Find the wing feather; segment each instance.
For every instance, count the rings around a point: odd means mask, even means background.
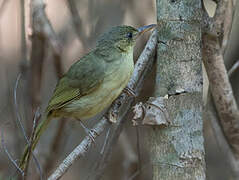
[[[85,56],[78,61],[74,64],[71,67],[67,73],[61,78],[57,84],[52,97],[49,103],[46,111],[49,112],[52,110],[58,109],[63,107],[67,104],[95,90],[100,84],[103,81],[105,69],[104,61],[103,60],[98,58],[91,53]]]

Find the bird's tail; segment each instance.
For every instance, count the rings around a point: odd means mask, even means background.
[[[31,149],[31,151],[32,153],[35,148],[40,138],[40,137],[42,134],[46,129],[52,118],[52,117],[46,114],[44,116],[43,114],[42,120],[38,125],[36,129],[32,144]],[[29,157],[30,153],[29,149],[29,145],[26,145],[24,149],[24,151],[20,161],[19,167],[23,170],[24,170],[27,162],[27,160]]]

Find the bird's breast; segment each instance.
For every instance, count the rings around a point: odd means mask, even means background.
[[[123,57],[119,61],[111,62],[107,65],[106,71],[105,74],[106,74],[104,79],[100,86],[96,90],[85,96],[84,96],[68,105],[67,104],[66,110],[72,112],[72,116],[79,119],[85,119],[90,118],[94,116],[110,105],[119,95],[126,86],[130,78],[133,71],[134,66],[133,59],[133,55],[125,57]]]

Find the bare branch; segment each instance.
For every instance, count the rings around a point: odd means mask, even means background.
[[[31,132],[30,141],[28,147],[29,155],[27,156],[25,169],[24,170],[24,179],[28,178],[27,177],[28,166],[30,161],[31,155],[33,154],[32,151],[33,140],[34,140],[36,128],[38,123],[38,121],[40,117],[40,110],[38,107],[37,109],[34,116],[33,123],[32,134]],[[43,174],[39,163],[36,161],[37,162],[36,164],[39,171],[41,180],[43,179]]]
[[[142,80],[145,74],[144,70],[148,68],[151,60],[151,64],[152,63],[152,59],[151,58],[154,54],[157,41],[157,31],[155,30],[152,34],[148,42],[138,60],[135,66],[134,72],[129,83],[128,82],[128,87],[134,90],[142,84]],[[86,136],[83,140],[58,167],[55,171],[48,179],[49,180],[54,180],[58,179],[66,173],[66,172],[69,168],[78,158],[83,156],[88,150],[92,143],[92,139],[88,136]],[[128,105],[129,95],[122,93],[120,97],[114,102],[109,111],[113,111],[112,110],[121,108],[127,106],[127,108],[124,112],[124,113],[117,122],[117,127],[116,131],[113,132],[114,134],[110,140],[111,143],[107,143],[112,145],[112,139],[114,139],[116,144],[119,135],[121,131],[123,122],[123,118],[126,113],[129,109],[130,106]],[[95,132],[93,139],[94,138],[95,138],[102,133],[106,126],[106,125],[110,123],[107,121],[105,117],[103,117],[94,127],[91,132]],[[104,153],[104,157],[108,158],[111,151],[107,150],[110,148],[109,147],[108,144]],[[107,156],[105,156],[106,151],[107,152]],[[103,165],[106,166],[106,164]],[[119,106],[120,103],[120,107]]]
[[[24,176],[24,172],[22,170],[17,164],[8,151],[4,141],[4,137],[3,132],[2,130],[1,137],[2,135],[1,142],[3,149],[7,155],[9,159],[20,173],[21,173],[22,176]]]
[[[45,11],[45,5],[43,1],[44,0],[32,0],[31,6],[33,22],[32,27],[33,25],[33,36],[35,32],[36,33],[39,33],[40,35],[44,35],[48,40],[50,44],[53,49],[53,52],[56,54],[61,54],[61,51],[62,49],[56,34],[47,17]]]
[[[17,118],[16,117],[16,122],[20,127],[20,128],[25,140],[26,141],[28,146],[30,146],[31,143],[30,142],[26,134],[26,132],[24,128],[22,123],[20,114],[18,105],[17,100],[17,92],[19,81],[21,77],[21,74],[19,74],[16,81],[14,89],[14,105]],[[41,174],[41,169],[39,161],[37,159],[33,153],[33,158],[36,165],[38,169],[40,174]]]
[[[228,76],[231,77],[234,72],[238,69],[239,69],[239,60],[235,62],[228,72]]]
[[[62,48],[60,44],[56,34],[53,29],[46,15],[45,10],[45,5],[43,1],[44,0],[32,0],[31,3],[32,26],[33,37],[32,38],[32,43],[31,64],[31,72],[36,74],[30,76],[32,76],[32,88],[31,86],[32,92],[32,96],[33,112],[35,112],[36,107],[38,107],[40,103],[40,87],[42,67],[44,58],[45,50],[45,42],[49,42],[52,48],[53,52],[54,61],[57,73],[59,76],[61,75],[63,70],[59,61],[61,61],[61,56]]]
[[[233,14],[232,12],[227,14],[227,10],[232,11],[232,1],[222,0],[218,2],[218,3],[215,15],[207,31],[204,31],[202,39],[203,45],[203,50],[202,48],[203,55],[203,59],[210,83],[210,87],[217,111],[219,115],[220,119],[226,138],[232,149],[236,158],[239,158],[239,112],[228,77],[226,69],[224,63],[223,54],[225,50],[227,40],[230,33],[231,26]]]
[[[232,23],[234,14],[234,11],[235,13],[232,0],[228,0],[228,1],[225,14],[223,26],[224,31],[223,36],[221,47],[223,55],[224,53],[225,55],[225,53],[228,43],[231,32],[232,27]]]
[[[222,152],[225,156],[227,161],[231,168],[233,173],[233,176],[236,178],[234,179],[239,179],[239,163],[235,158],[230,146],[229,145],[223,133],[222,129],[218,123],[218,117],[215,111],[215,107],[212,101],[212,99],[211,95],[208,95],[208,102],[204,111],[204,114],[205,118],[210,119],[210,122],[215,135],[215,138]]]
[[[225,134],[227,138],[228,142],[233,148],[234,153],[239,157],[239,113],[238,109],[228,77],[227,72],[225,67],[222,53],[218,41],[208,35],[203,35],[203,59],[205,67],[206,68],[210,84],[212,94],[221,122]]]
[[[60,54],[53,54],[54,65],[56,72],[57,77],[60,78],[63,76],[63,67],[61,59],[61,55],[63,54],[58,55]]]
[[[17,101],[17,90],[20,78],[21,78],[21,74],[19,74],[16,81],[14,89],[14,105],[17,118],[16,119],[16,123],[19,125],[25,140],[29,145],[29,141],[28,138],[26,134],[26,132],[22,123],[21,120],[19,109]]]
[[[137,147],[138,161],[138,168],[137,168],[139,172],[140,174],[141,172],[142,166],[142,162],[140,148],[140,134],[139,130],[140,132],[139,126],[134,127],[136,128],[136,133],[137,143]]]
[[[2,0],[2,2],[0,6],[0,18],[3,12],[4,12],[4,7],[5,9],[6,5],[9,1],[10,0]]]
[[[79,40],[82,41],[83,46],[84,44],[84,49],[89,48],[87,47],[88,43],[86,38],[86,34],[82,25],[82,22],[80,16],[78,12],[77,7],[74,0],[67,0],[68,5],[70,12],[72,16],[72,18],[71,18],[73,22],[74,28]],[[85,47],[86,45],[86,48]]]
[[[66,172],[73,163],[79,158],[85,155],[86,153],[89,149],[93,142],[91,137],[88,134],[83,140],[63,161],[57,168],[53,174],[47,179],[49,180],[53,180],[60,179]],[[102,133],[107,125],[109,124],[108,120],[104,117],[93,127],[92,132],[96,132],[93,134],[92,135],[94,139]]]
[[[43,1],[44,0],[32,0],[31,3],[32,30],[33,34],[32,35],[32,41],[31,64],[31,68],[30,66],[31,74],[31,94],[32,100],[33,112],[35,112],[36,106],[37,108],[40,104],[40,89],[42,74],[42,70],[43,62],[45,55],[45,49],[46,41],[47,43],[48,41],[52,48],[54,62],[58,76],[60,76],[63,74],[63,70],[62,66],[60,62],[61,60],[61,56],[62,48],[60,44],[56,34],[53,29],[46,15],[45,10],[45,5]]]
[[[28,67],[27,52],[26,40],[25,23],[25,0],[21,0],[20,2],[21,12],[21,50],[22,56],[21,54],[20,69],[21,73],[26,73],[27,65]]]

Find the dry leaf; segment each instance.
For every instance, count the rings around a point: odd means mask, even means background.
[[[166,107],[166,103],[168,99],[168,97],[166,96],[164,97],[156,97],[158,98],[150,97],[149,99],[145,104],[141,103],[136,104],[134,107],[134,116],[132,122],[133,120],[133,125],[138,125],[138,119],[143,119],[142,122],[142,124],[151,125],[163,125],[167,126],[169,123],[169,116]]]

